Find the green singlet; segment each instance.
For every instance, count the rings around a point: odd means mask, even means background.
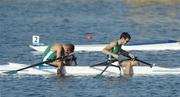
[[[52,44],[50,45],[49,45],[46,49],[43,54],[43,61],[46,61],[48,59],[52,59],[52,60],[57,58],[56,54],[52,51],[51,52],[51,47],[54,45]]]
[[[112,41],[115,42],[116,42],[116,46],[112,48],[111,52],[115,54],[119,54],[121,50],[122,45],[118,45],[118,42],[116,41]],[[114,58],[112,56],[108,55],[108,60],[112,60]]]

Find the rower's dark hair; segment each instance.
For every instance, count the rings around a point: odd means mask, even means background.
[[[127,37],[130,41],[131,37],[130,34],[128,32],[124,32],[120,35],[120,39],[123,38],[127,39]]]
[[[68,43],[66,43],[65,46],[67,46],[71,52],[74,52],[74,48],[75,48],[74,44]]]

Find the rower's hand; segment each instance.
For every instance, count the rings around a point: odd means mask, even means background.
[[[135,56],[133,54],[129,53],[128,56],[133,60],[135,60]]]

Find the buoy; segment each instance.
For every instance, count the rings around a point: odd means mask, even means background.
[[[89,41],[93,39],[92,34],[87,34],[85,37],[85,39]]]

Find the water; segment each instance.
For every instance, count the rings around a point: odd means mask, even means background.
[[[28,46],[31,42],[32,35],[40,35],[40,42],[47,44],[58,42],[71,42],[75,44],[95,44],[108,43],[113,40],[119,38],[119,34],[124,31],[131,32],[132,39],[130,42],[150,41],[159,40],[180,40],[180,3],[139,3],[135,3],[128,0],[60,0],[2,0],[0,3],[0,53],[1,56],[0,61],[1,66],[9,62],[13,62],[29,64],[41,62],[41,55],[32,55],[32,50]],[[180,97],[180,82],[179,84],[180,77],[179,75],[147,76],[133,77],[129,79],[124,78],[106,77],[102,79],[95,79],[91,76],[79,77],[66,77],[62,79],[58,79],[50,77],[40,76],[20,76],[16,75],[14,76],[0,76],[0,97],[68,97],[133,97]],[[152,63],[165,67],[179,67],[180,59],[179,61],[180,51],[151,51],[147,52],[133,51],[131,52],[143,60]],[[104,54],[98,52],[96,53],[77,53],[78,61],[79,65],[91,65],[105,60]],[[92,41],[86,40],[85,36],[90,33],[93,37]]]
[[[180,89],[179,91],[180,86],[180,82],[178,81],[180,78],[176,76],[167,75],[166,77],[160,76],[147,76],[135,77],[128,79],[122,77],[120,78],[110,77],[106,77],[101,79],[97,79],[90,77],[68,77],[61,79],[50,78],[46,78],[41,76],[33,76],[9,77],[3,77],[2,82],[4,82],[3,87],[3,89],[1,89],[2,95],[4,97],[39,97],[74,97],[133,97],[131,96],[140,97],[179,97],[180,95]]]

